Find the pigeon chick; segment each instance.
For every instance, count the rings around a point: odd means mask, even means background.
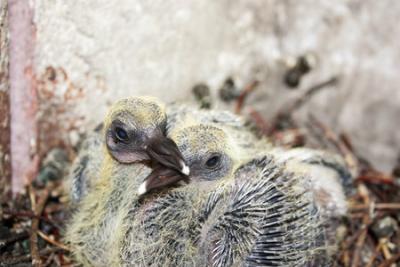
[[[105,131],[105,142],[107,146],[107,151],[116,161],[126,164],[145,161],[152,161],[151,164],[161,166],[160,169],[171,168],[185,175],[189,174],[189,170],[184,161],[175,143],[170,139],[165,136],[167,120],[164,105],[155,98],[147,97],[133,97],[125,99],[119,101],[113,105],[104,123],[104,127],[100,127],[85,140],[79,155],[73,166],[69,182],[69,190],[72,203],[78,203],[87,192],[92,180],[99,176],[100,164],[103,160],[103,144],[104,136],[101,130]]]
[[[205,110],[182,105],[172,105],[167,107],[167,112],[172,115],[168,123],[168,135],[173,136],[173,132],[181,125],[202,124],[209,124],[224,130],[229,136],[240,150],[240,155],[249,157],[255,157],[264,155],[267,153],[275,157],[276,161],[282,164],[291,171],[309,178],[305,180],[303,185],[314,191],[318,205],[328,216],[337,218],[346,214],[347,209],[347,205],[344,188],[348,188],[348,186],[352,180],[352,176],[343,160],[340,156],[324,151],[306,148],[302,148],[286,149],[272,146],[265,138],[257,138],[246,124],[242,117],[238,116],[227,111],[217,110]]]
[[[138,200],[141,196],[138,191],[139,185],[151,174],[149,166],[160,165],[167,169],[174,169],[184,175],[188,175],[188,168],[175,143],[164,135],[165,131],[166,116],[161,105],[153,99],[147,98],[130,98],[119,101],[112,106],[105,120],[102,135],[101,147],[94,136],[94,142],[88,144],[100,155],[91,154],[93,158],[82,158],[80,162],[86,162],[86,166],[93,162],[92,171],[85,172],[85,168],[77,171],[72,183],[72,196],[77,202],[76,212],[72,217],[66,232],[66,240],[72,247],[79,262],[85,265],[106,266],[114,265],[109,261],[116,257],[109,256],[117,252],[112,249],[117,247],[114,243],[121,232],[124,213],[124,206],[129,204],[123,200],[128,199],[130,205],[131,197]],[[83,197],[82,190],[88,183],[90,188]],[[140,162],[151,162],[145,165]],[[87,174],[95,177],[83,176]],[[98,257],[103,253],[105,257]]]
[[[195,121],[202,123],[208,123],[224,130],[230,137],[238,148],[240,154],[242,158],[253,158],[267,154],[273,156],[278,163],[283,164],[288,171],[296,173],[299,176],[304,176],[303,187],[313,192],[316,205],[327,218],[330,221],[335,221],[346,215],[347,209],[346,190],[349,186],[352,180],[352,175],[349,171],[342,157],[338,155],[324,151],[307,148],[301,148],[287,149],[271,146],[268,140],[256,137],[241,117],[226,111],[216,110],[209,111],[184,107],[172,107],[166,108],[170,113],[183,111],[178,120],[182,122],[186,120],[185,124]],[[168,130],[168,134],[171,135],[172,130]],[[172,125],[173,122],[169,122],[168,126]],[[332,229],[337,228],[333,224]]]
[[[351,180],[351,175],[343,161],[339,156],[323,151],[313,149],[299,148],[293,149],[273,148],[271,144],[265,139],[256,137],[246,124],[242,118],[227,111],[217,110],[209,110],[199,109],[189,106],[175,104],[167,106],[167,110],[169,118],[167,128],[168,130],[167,135],[176,140],[175,133],[182,128],[202,124],[216,127],[229,134],[231,141],[229,147],[238,147],[235,156],[237,158],[239,154],[242,159],[265,155],[267,153],[272,154],[279,163],[285,164],[286,168],[301,175],[305,175],[310,178],[305,180],[303,185],[314,191],[318,205],[326,214],[332,218],[338,218],[346,214],[347,208],[345,193],[343,188],[347,188]],[[202,141],[200,137],[198,143],[200,147],[208,141]],[[195,135],[192,132],[185,135]],[[189,158],[188,153],[183,153]]]
[[[327,247],[323,219],[315,205],[312,192],[307,192],[302,183],[307,177],[286,171],[284,165],[275,163],[272,156],[265,156],[246,161],[247,156],[241,156],[240,148],[235,145],[229,133],[215,126],[199,124],[176,130],[171,129],[171,136],[177,144],[191,170],[190,184],[166,191],[162,194],[151,195],[140,205],[132,205],[127,213],[125,236],[121,244],[119,265],[126,266],[295,266],[325,262]]]
[[[122,164],[107,152],[100,171],[102,177],[84,199],[67,232],[67,238],[74,249],[78,261],[86,266],[272,266],[326,266],[328,261],[331,248],[324,217],[317,205],[313,191],[306,187],[306,182],[311,180],[307,172],[298,172],[287,167],[288,158],[277,163],[278,157],[268,154],[263,146],[257,147],[247,140],[239,140],[243,136],[248,136],[246,130],[231,125],[223,126],[224,122],[212,120],[208,125],[195,122],[202,117],[192,116],[189,111],[183,120],[178,119],[168,127],[168,136],[175,141],[191,171],[189,177],[191,184],[176,188],[165,188],[162,192],[141,196],[138,189],[146,182],[153,179],[149,168],[137,163]],[[252,146],[247,148],[246,142]]]
[[[268,153],[274,156],[277,162],[284,164],[290,171],[295,172],[299,175],[304,175],[309,178],[304,181],[304,185],[314,192],[319,207],[331,218],[338,218],[346,214],[347,209],[347,205],[344,188],[347,188],[352,179],[352,175],[349,172],[342,158],[337,155],[323,151],[306,148],[285,149],[277,147],[274,148],[265,138],[258,138],[249,128],[243,118],[227,111],[217,110],[206,110],[188,106],[175,104],[166,106],[169,117],[167,128],[167,135],[174,139],[174,132],[179,131],[180,128],[192,125],[205,124],[216,127],[229,134],[231,141],[231,148],[233,142],[239,151],[235,154],[247,159]],[[200,140],[198,144],[204,144]]]

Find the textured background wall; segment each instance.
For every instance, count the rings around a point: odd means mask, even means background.
[[[75,143],[77,135],[100,121],[109,103],[124,96],[149,94],[158,96],[167,101],[190,99],[190,87],[202,80],[210,85],[214,94],[227,76],[232,76],[240,87],[256,77],[262,82],[252,101],[267,116],[311,85],[335,75],[340,74],[340,85],[334,90],[327,90],[315,97],[307,108],[335,129],[347,131],[360,152],[370,158],[378,161],[383,169],[390,170],[400,150],[399,118],[400,114],[399,66],[400,58],[400,29],[397,25],[400,2],[367,0],[318,1],[312,0],[299,1],[281,0],[197,1],[193,0],[167,1],[162,0],[144,1],[121,0],[117,1],[100,0],[72,1],[36,0],[33,7],[37,32],[35,63],[39,92],[41,136],[47,145],[56,145],[61,140]],[[288,91],[282,81],[285,63],[289,58],[312,51],[318,58],[318,65],[302,82],[300,90]]]

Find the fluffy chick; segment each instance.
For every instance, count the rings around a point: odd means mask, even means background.
[[[100,176],[100,166],[104,156],[103,142],[107,144],[107,151],[113,158],[121,163],[132,163],[151,160],[160,163],[161,166],[174,169],[185,175],[189,174],[189,169],[184,162],[181,155],[174,142],[165,136],[167,120],[164,106],[161,102],[154,98],[148,97],[133,97],[121,100],[114,104],[110,110],[104,122],[104,127],[100,127],[85,140],[78,156],[74,163],[71,174],[69,176],[69,186],[70,198],[72,203],[78,203],[87,192],[93,180]]]
[[[143,199],[135,192],[150,170],[137,164],[121,164],[111,157],[106,158],[102,167],[108,178],[102,177],[84,200],[67,231],[67,238],[74,249],[77,260],[85,266],[284,266],[302,266],[311,265],[318,266],[326,264],[328,247],[323,226],[323,219],[315,205],[312,193],[305,191],[303,184],[306,177],[286,171],[284,166],[276,163],[271,156],[258,157],[247,163],[229,133],[217,127],[209,125],[194,125],[170,132],[191,169],[191,184],[151,195]]]
[[[304,186],[308,188],[314,192],[319,208],[331,218],[345,215],[347,210],[347,206],[344,188],[348,188],[352,178],[343,160],[340,156],[330,153],[313,149],[305,148],[286,149],[274,147],[265,139],[256,137],[246,124],[243,118],[227,111],[215,110],[205,110],[182,105],[172,105],[167,107],[167,112],[171,115],[171,119],[168,124],[168,134],[172,136],[174,131],[181,126],[201,124],[209,124],[224,130],[238,147],[242,158],[250,158],[264,155],[268,153],[275,157],[277,161],[293,172],[308,177],[304,182]]]
[[[141,232],[140,225],[166,225],[166,229],[161,230],[156,227],[151,227],[150,236],[155,235],[160,244],[171,244],[161,248],[156,245],[149,250],[129,245],[122,262],[137,265],[155,265],[161,261],[164,264],[184,266],[208,265],[215,266],[247,265],[271,266],[326,265],[335,251],[335,240],[336,220],[346,212],[346,204],[341,182],[348,181],[351,177],[340,158],[325,152],[308,149],[297,149],[289,150],[277,149],[267,150],[263,147],[256,149],[238,145],[234,136],[218,127],[199,124],[180,129],[177,124],[175,129],[170,129],[170,134],[182,152],[192,172],[190,176],[192,184],[177,190],[178,194],[148,205],[152,208],[139,213],[139,219],[149,214],[151,222],[141,221],[139,226],[131,231],[136,234]],[[252,200],[262,194],[271,198],[260,204],[249,205],[249,210],[256,208],[257,221],[269,213],[262,208],[281,204],[288,205],[270,217],[279,216],[282,221],[275,222],[269,221],[263,226],[266,232],[265,236],[253,233],[255,242],[260,247],[249,254],[253,245],[242,232],[250,223],[239,214],[231,214],[227,207],[227,203],[220,209],[213,209],[212,223],[225,227],[225,234],[217,234],[221,227],[206,225],[206,229],[198,225],[204,223],[204,215],[183,212],[178,209],[201,210],[201,199],[207,199],[206,194],[217,188],[222,196],[231,190],[237,194],[238,207],[242,208],[247,197]],[[280,190],[282,200],[275,198],[271,191],[263,191],[264,187],[271,189],[270,183],[275,183],[275,179],[280,182]],[[211,193],[212,197],[203,210],[210,212],[210,207],[223,205],[216,193]],[[161,256],[154,262],[138,257],[139,261],[132,261],[130,257],[137,254],[144,255],[156,254]],[[211,229],[215,229],[216,235],[229,236],[220,247],[215,244],[223,241],[214,239],[214,235],[207,233]],[[264,174],[275,171],[279,173],[274,179]],[[196,231],[191,242],[186,231]],[[176,222],[183,222],[191,227],[191,230],[186,229]],[[231,205],[235,194],[225,199]],[[273,239],[275,231],[279,232],[281,239]],[[242,190],[244,181],[249,183],[247,190]],[[237,240],[249,243],[236,246]],[[252,217],[251,213],[244,210],[243,214]],[[246,164],[244,162],[250,158],[257,158]],[[192,254],[187,254],[186,247],[190,251],[197,251]],[[175,257],[177,251],[184,251],[179,256]],[[293,239],[284,239],[291,234]],[[295,221],[289,214],[294,213]],[[240,187],[233,190],[232,185]],[[226,221],[222,220],[226,214],[233,216],[225,216]],[[306,239],[298,240],[301,235]],[[199,257],[195,262],[189,261]],[[257,152],[258,156],[249,152]],[[162,215],[156,214],[162,210]],[[179,229],[174,232],[169,229]],[[279,227],[286,230],[279,231]],[[170,239],[175,240],[172,244]]]
[[[294,167],[292,172],[287,163],[294,158],[280,159],[276,156],[261,156],[266,154],[265,146],[258,147],[247,140],[241,140],[242,136],[248,136],[246,130],[230,125],[226,125],[220,120],[211,119],[210,125],[202,125],[197,122],[200,117],[191,115],[189,111],[183,120],[178,119],[170,125],[168,133],[178,145],[191,170],[191,183],[183,187],[167,190],[161,194],[153,194],[142,200],[136,192],[143,179],[149,175],[149,170],[144,167],[139,169],[137,164],[126,164],[120,168],[112,168],[115,172],[108,171],[111,182],[99,182],[95,190],[102,193],[100,200],[97,193],[90,193],[76,216],[77,221],[67,235],[72,232],[72,242],[78,250],[77,257],[84,265],[107,266],[235,266],[239,265],[252,266],[317,266],[326,265],[330,242],[326,235],[325,218],[316,204],[313,192],[305,187],[305,181],[311,180],[307,172],[298,172]],[[204,115],[203,123],[209,121],[208,115]],[[277,163],[274,158],[283,163]]]
[[[185,165],[181,154],[173,141],[165,137],[165,130],[166,116],[161,105],[156,100],[147,98],[131,98],[122,100],[113,105],[105,119],[102,135],[102,139],[99,143],[98,135],[93,136],[93,142],[88,142],[88,148],[93,150],[78,161],[85,166],[76,170],[72,185],[72,197],[77,203],[76,212],[72,217],[66,232],[66,239],[73,249],[78,260],[85,265],[104,266],[114,266],[112,260],[116,258],[113,254],[117,253],[115,249],[123,228],[121,224],[127,210],[125,200],[128,194],[129,205],[132,199],[139,199],[140,195],[138,191],[139,186],[150,173],[150,168],[137,162],[153,160],[167,168],[174,168],[183,172]],[[90,190],[83,191],[90,186]]]
[[[240,148],[236,146],[229,134],[214,126],[200,124],[173,131],[172,137],[182,152],[191,170],[190,184],[147,199],[142,206],[135,205],[127,212],[125,237],[121,245],[120,264],[125,266],[296,266],[310,264],[323,264],[327,259],[326,253],[328,249],[325,238],[322,218],[314,203],[312,192],[306,192],[302,183],[306,177],[287,172],[280,164],[276,164],[271,156],[266,156],[245,162],[245,157],[240,156]]]

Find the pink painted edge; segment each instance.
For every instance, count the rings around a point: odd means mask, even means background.
[[[9,0],[9,12],[9,71],[10,93],[11,133],[12,189],[14,194],[22,191],[25,185],[33,180],[36,176],[38,172],[39,160],[37,153],[37,142],[38,132],[36,116],[38,108],[37,90],[35,82],[35,78],[33,65],[34,61],[35,27],[33,21],[33,9],[31,5],[32,1]]]

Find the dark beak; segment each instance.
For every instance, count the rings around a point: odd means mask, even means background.
[[[166,167],[177,171],[185,175],[189,175],[190,171],[183,158],[183,157],[176,144],[173,140],[162,135],[163,136],[158,136],[153,138],[149,140],[146,147],[146,151],[149,156],[151,160],[153,165],[162,165]]]
[[[138,191],[139,195],[143,195],[150,191],[168,186],[176,183],[182,180],[188,183],[188,176],[182,174],[174,169],[170,169],[158,164],[151,173],[139,187]]]
[[[151,164],[153,169],[151,173],[140,186],[138,190],[139,195],[142,195],[152,190],[157,189],[171,185],[181,180],[184,180],[188,181],[189,169],[184,160],[176,144],[173,140],[162,135],[160,136],[154,137],[148,141],[145,149],[151,160]]]

